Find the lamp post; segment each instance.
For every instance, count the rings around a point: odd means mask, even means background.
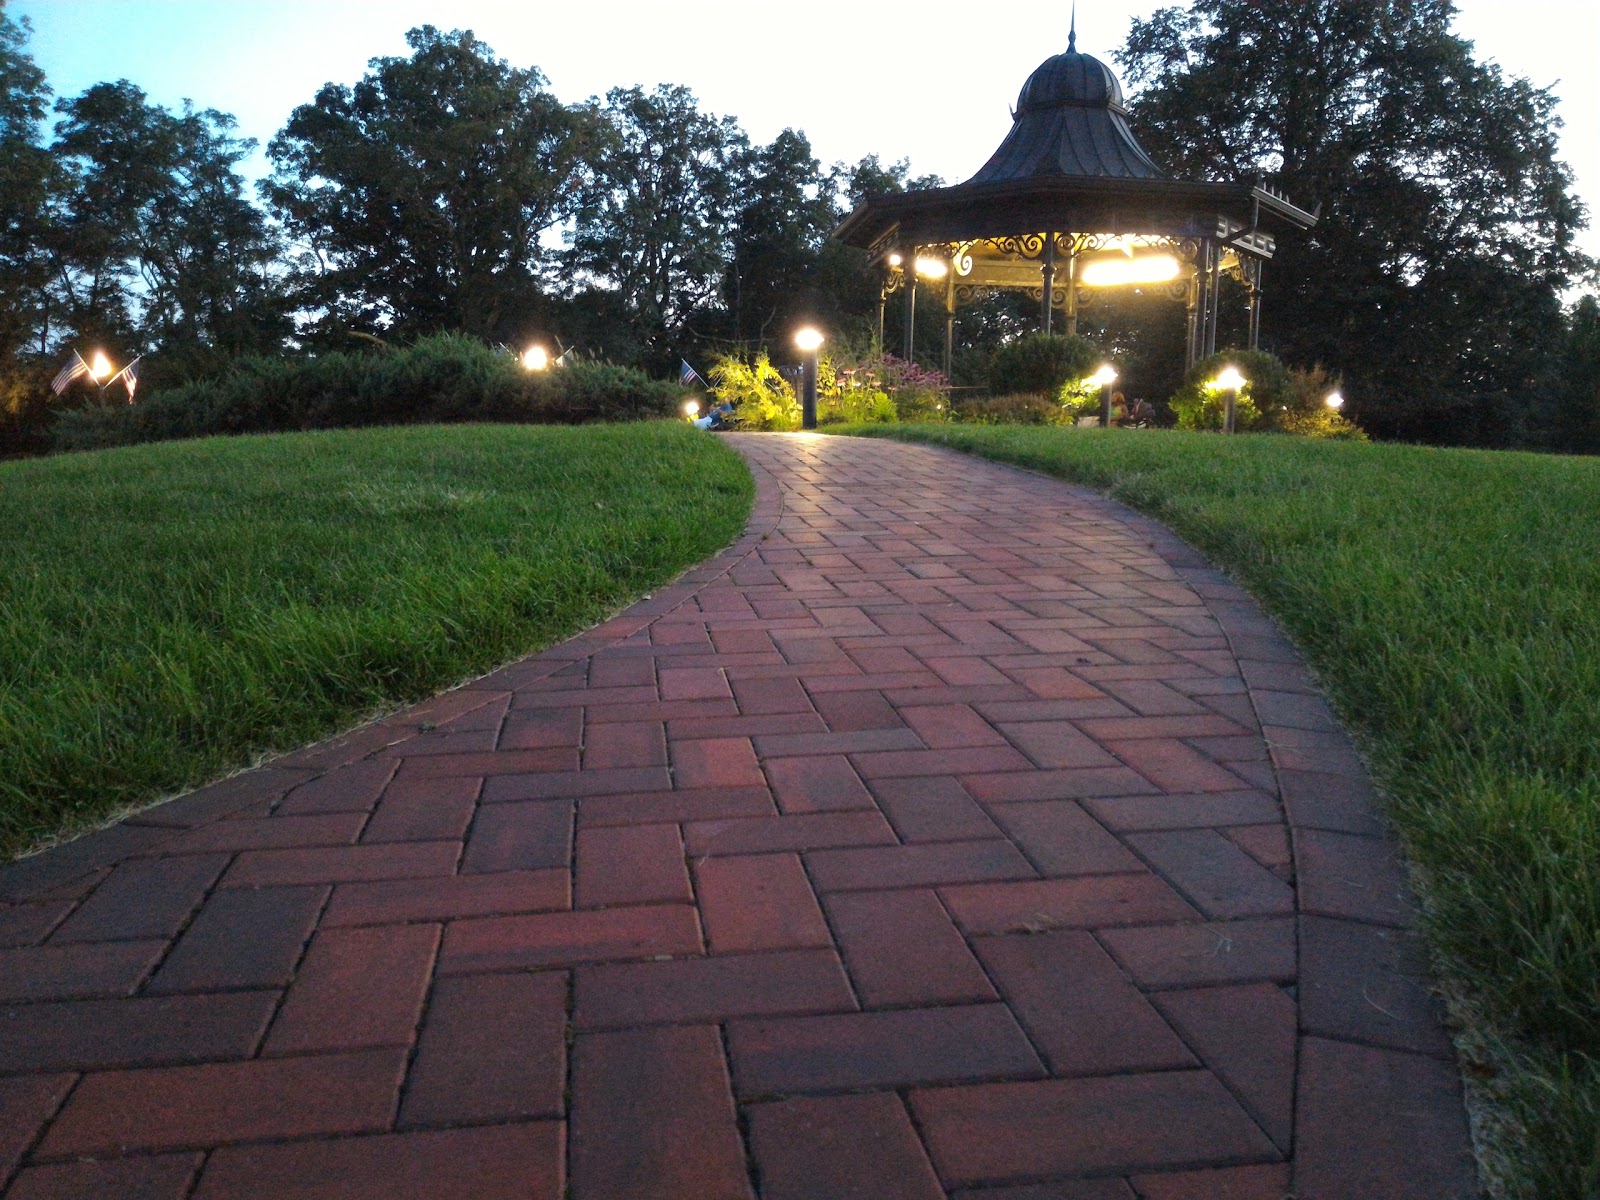
[[[1234,366],[1227,366],[1213,382],[1213,386],[1225,390],[1224,432],[1230,434],[1236,432],[1236,401],[1239,392],[1248,382]]]
[[[814,328],[808,327],[799,331],[795,337],[795,344],[802,352],[802,429],[815,430],[817,425],[818,351],[824,340],[823,335]]]
[[[1116,370],[1109,364],[1103,364],[1086,382],[1098,385],[1101,389],[1101,404],[1100,427],[1109,429],[1111,422],[1111,404],[1112,386],[1118,377]]]

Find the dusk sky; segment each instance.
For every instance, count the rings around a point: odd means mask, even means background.
[[[242,133],[266,143],[298,104],[310,102],[323,82],[356,82],[371,57],[405,54],[404,31],[419,24],[472,29],[503,58],[540,68],[561,100],[574,102],[616,86],[680,83],[691,88],[709,112],[734,116],[755,140],[768,141],[786,126],[804,130],[822,162],[909,158],[914,174],[935,173],[954,183],[976,171],[1010,128],[1008,110],[1025,78],[1041,60],[1066,48],[1069,3],[1064,0],[1016,0],[981,6],[928,4],[926,0],[823,0],[784,6],[722,0],[597,0],[591,3],[510,3],[480,0],[12,0],[8,10],[35,25],[30,50],[59,95],[72,95],[99,81],[127,77],[159,102],[176,107],[184,99],[235,114]],[[1458,31],[1507,72],[1556,89],[1564,122],[1562,154],[1577,176],[1577,192],[1592,212],[1600,208],[1600,86],[1593,60],[1600,45],[1600,4],[1593,0],[1458,0]],[[1109,62],[1132,20],[1160,8],[1159,0],[1083,0],[1078,10],[1079,48]],[[1587,251],[1600,255],[1600,229],[1581,235]]]

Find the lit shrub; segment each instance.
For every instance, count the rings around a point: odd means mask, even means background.
[[[731,356],[720,357],[710,371],[711,389],[719,402],[730,404],[734,409],[733,425],[746,430],[788,431],[798,429],[801,423],[800,405],[792,386],[770,362],[768,354],[763,351],[749,361]]]

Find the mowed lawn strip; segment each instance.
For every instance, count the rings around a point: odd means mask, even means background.
[[[947,445],[1089,484],[1163,521],[1247,586],[1294,637],[1368,755],[1420,876],[1433,943],[1459,994],[1470,1070],[1523,1126],[1494,1136],[1488,1167],[1509,1154],[1507,1195],[1600,1197],[1600,460],[1257,436],[929,425],[856,428],[850,431]]]
[[[414,701],[579,631],[719,550],[739,535],[750,509],[754,487],[739,457],[715,439],[676,422],[580,427],[431,426],[187,441],[0,465],[0,523],[5,549],[0,580],[0,849],[11,855],[32,844],[350,726],[370,714]]]

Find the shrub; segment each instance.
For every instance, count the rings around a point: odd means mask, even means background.
[[[1003,424],[1045,426],[1071,425],[1076,415],[1058,400],[1039,393],[1024,393],[993,396],[963,395],[951,401],[951,419],[964,424],[993,425]]]
[[[1296,435],[1366,441],[1366,433],[1326,406],[1326,397],[1338,384],[1320,365],[1308,371],[1285,367],[1274,355],[1264,351],[1226,351],[1197,362],[1169,403],[1180,429],[1222,429],[1224,417],[1225,393],[1208,385],[1226,366],[1235,366],[1247,381],[1236,400],[1236,427]]]
[[[1278,411],[1265,414],[1272,428],[1291,435],[1358,441],[1369,441],[1367,434],[1358,426],[1327,405],[1328,394],[1338,389],[1339,382],[1319,364],[1306,371],[1290,367],[1288,372],[1293,390],[1293,398],[1289,403],[1281,405]]]
[[[1292,399],[1293,385],[1287,370],[1275,356],[1266,351],[1224,351],[1200,360],[1187,372],[1183,383],[1169,402],[1178,428],[1188,430],[1221,430],[1224,424],[1226,392],[1211,386],[1211,382],[1227,366],[1234,366],[1247,382],[1238,392],[1235,404],[1235,426],[1242,431],[1264,425],[1263,412],[1280,408]]]
[[[1073,335],[1033,334],[1018,338],[998,348],[991,358],[988,379],[989,391],[996,396],[1029,393],[1057,396],[1066,385],[1076,383],[1093,372],[1100,355],[1093,344],[1086,339]]]
[[[907,419],[899,414],[895,400],[882,390],[868,387],[856,387],[836,391],[831,395],[818,395],[818,425],[846,423],[886,423]]]
[[[158,391],[134,404],[61,412],[50,439],[57,450],[86,449],[195,436],[401,424],[488,421],[547,423],[573,423],[669,417],[675,413],[684,393],[677,384],[652,380],[636,369],[586,361],[539,373],[528,373],[513,356],[461,335],[436,335],[399,350],[329,353],[301,359],[246,357],[221,376]]]
[[[748,363],[739,357],[725,356],[718,359],[710,371],[712,390],[718,401],[730,404],[734,410],[733,423],[740,429],[786,431],[798,429],[801,423],[800,405],[793,388],[777,369],[771,365],[768,354],[764,350]]]

